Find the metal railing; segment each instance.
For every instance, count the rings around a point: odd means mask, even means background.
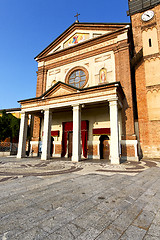
[[[18,147],[18,143],[4,142],[0,142],[0,152],[10,152],[11,155],[17,154]]]

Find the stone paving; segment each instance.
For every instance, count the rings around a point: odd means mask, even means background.
[[[36,240],[41,239],[45,240],[63,239],[70,240],[74,239],[81,240],[95,240],[119,239],[156,240],[160,239],[160,161],[156,160],[144,160],[139,163],[131,162],[122,164],[117,166],[102,162],[86,162],[74,163],[67,161],[60,161],[51,159],[50,161],[42,161],[39,159],[26,159],[18,160],[14,158],[0,158],[0,239],[5,240]]]

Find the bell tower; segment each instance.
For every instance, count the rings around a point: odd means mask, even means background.
[[[135,84],[137,100],[138,120],[139,130],[140,144],[142,152],[143,157],[160,157],[160,0],[129,0],[129,9],[128,14],[131,18],[134,46],[134,56],[132,60],[132,66],[135,72]]]

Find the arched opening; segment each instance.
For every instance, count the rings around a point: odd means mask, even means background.
[[[50,154],[51,158],[54,150],[54,145],[53,145],[54,143],[54,139],[51,135],[51,141]]]
[[[72,156],[72,143],[73,135],[73,131],[68,131],[68,158],[71,158]]]
[[[99,139],[100,141],[100,159],[104,159],[109,160],[110,151],[109,138],[107,135],[101,135]]]

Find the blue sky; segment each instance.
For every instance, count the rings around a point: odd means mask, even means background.
[[[69,0],[0,0],[0,77],[0,109],[5,108],[11,108],[20,106],[17,102],[18,100],[35,97],[36,93],[36,78],[37,64],[34,58],[37,55],[46,47],[67,28],[75,21],[74,15],[78,12],[80,13],[79,20],[81,22],[130,22],[130,18],[125,14],[128,9],[128,0],[80,0],[82,1]]]

